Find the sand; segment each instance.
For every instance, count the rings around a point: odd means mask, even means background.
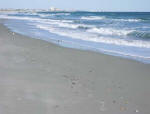
[[[150,114],[150,65],[141,63],[136,61],[124,59],[119,57],[115,57],[93,52],[66,48],[58,46],[54,44],[43,41],[37,39],[33,39],[25,36],[14,33],[9,30],[0,23],[0,114],[132,114],[136,113],[143,114]]]

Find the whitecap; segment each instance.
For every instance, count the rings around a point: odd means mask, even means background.
[[[81,17],[81,19],[86,20],[101,20],[106,18],[103,16],[99,17],[101,16],[85,16]]]
[[[134,32],[134,30],[125,30],[110,28],[94,28],[87,30],[87,32],[94,33],[96,33],[104,35],[116,35],[120,36],[123,35],[123,36],[127,35],[132,32]]]
[[[49,32],[64,36],[71,37],[71,38],[83,40],[88,41],[97,42],[109,44],[124,46],[129,46],[143,48],[150,48],[150,42],[138,40],[133,40],[129,41],[125,39],[112,38],[108,37],[101,37],[94,34],[91,34],[82,32],[72,31],[66,30],[66,31],[61,29],[50,27],[51,26],[36,25],[37,28],[43,29],[49,31]]]

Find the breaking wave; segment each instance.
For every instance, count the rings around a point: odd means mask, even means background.
[[[96,12],[98,13],[88,12],[59,12],[36,12],[32,13],[12,13],[11,14],[7,13],[0,14],[0,18],[2,19],[6,19],[16,21],[16,23],[22,23],[21,27],[25,27],[29,26],[33,29],[29,29],[30,33],[34,34],[39,35],[43,34],[39,32],[43,32],[43,33],[45,37],[45,33],[48,33],[48,38],[51,33],[57,34],[59,37],[65,36],[66,40],[70,40],[74,42],[78,41],[82,44],[80,45],[87,44],[86,47],[101,47],[108,52],[118,52],[123,55],[123,54],[128,56],[139,57],[143,58],[150,59],[150,33],[149,12],[148,14],[142,13],[142,15],[140,14],[129,14],[115,13],[117,14],[111,13],[102,13]],[[12,22],[12,26],[15,26],[15,22],[14,25]],[[14,27],[9,27],[12,28],[16,28]],[[101,46],[101,45],[105,45],[106,46]],[[20,30],[24,30],[26,29],[22,29]],[[23,25],[26,24],[26,26]]]
[[[122,30],[111,28],[93,28],[88,30],[87,31],[87,32],[96,33],[106,35],[117,35],[121,36],[122,35],[123,36],[128,35],[128,34],[133,32],[135,30]]]
[[[81,19],[86,20],[100,20],[105,19],[105,17],[95,16],[85,16],[87,17],[84,16],[82,17],[81,18]]]
[[[36,25],[36,27],[41,29],[46,30],[50,32],[64,36],[65,36],[77,39],[85,40],[87,41],[98,42],[110,44],[119,45],[126,46],[130,46],[144,48],[150,48],[150,42],[145,41],[135,40],[130,41],[125,39],[117,39],[106,37],[100,37],[96,35],[88,34],[84,34],[84,32],[80,32],[66,31],[54,28],[47,26],[40,25]]]

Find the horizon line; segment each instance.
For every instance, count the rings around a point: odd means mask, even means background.
[[[62,11],[77,11],[90,12],[150,12],[150,11],[138,11],[134,10],[136,11],[132,10],[128,10],[126,11],[120,10],[122,11],[108,10],[89,10],[75,9],[62,9],[56,8],[59,9],[57,12]],[[48,10],[47,11],[49,10],[50,11],[51,6],[50,8],[0,8],[0,11],[7,10],[13,10],[11,11],[16,10],[46,10],[44,11]]]

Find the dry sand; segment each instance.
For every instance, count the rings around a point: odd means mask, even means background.
[[[72,49],[60,47],[50,43],[43,41],[26,37],[15,33],[13,33],[1,24],[0,25],[0,114],[135,114],[150,114],[150,65],[148,65],[134,61],[106,55],[88,51],[83,51]]]

